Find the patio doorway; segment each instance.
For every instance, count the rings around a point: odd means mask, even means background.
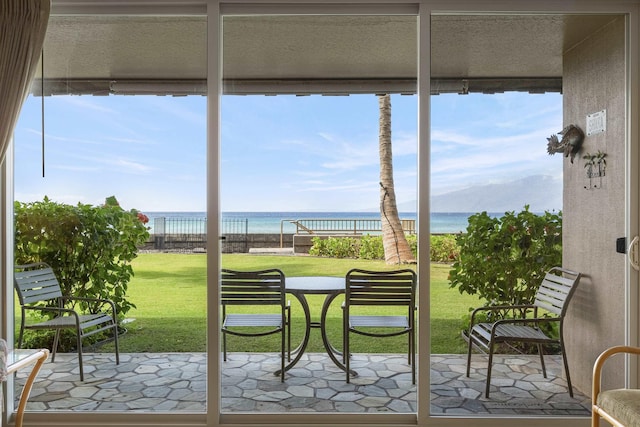
[[[540,26],[516,33],[507,33],[503,20],[530,19],[530,15],[517,14],[505,9],[504,2],[480,5],[491,10],[491,15],[484,10],[477,11],[490,22],[487,28],[469,24],[476,16],[469,15],[470,1],[447,1],[445,6],[428,2],[410,5],[338,5],[334,2],[325,5],[315,2],[283,5],[224,3],[208,2],[211,18],[206,24],[209,30],[209,46],[212,52],[218,49],[217,31],[225,16],[308,16],[330,11],[332,16],[342,13],[358,17],[398,15],[413,21],[419,16],[409,40],[420,40],[410,69],[417,75],[397,74],[386,82],[384,75],[372,80],[367,79],[354,81],[350,75],[342,79],[316,81],[317,86],[307,85],[295,75],[280,75],[274,80],[263,80],[267,72],[279,73],[290,69],[265,50],[256,49],[250,56],[245,49],[224,49],[227,54],[234,54],[243,71],[251,74],[239,79],[223,79],[223,75],[219,76],[216,55],[209,55],[209,79],[221,83],[202,86],[204,73],[196,71],[187,72],[187,90],[209,91],[213,96],[207,102],[210,130],[208,138],[208,213],[210,217],[208,233],[218,236],[218,220],[225,207],[218,204],[219,192],[223,192],[218,180],[226,166],[219,164],[218,149],[223,148],[224,139],[219,146],[218,129],[225,136],[224,123],[218,123],[217,95],[225,93],[263,94],[268,88],[286,91],[291,97],[312,92],[319,98],[321,93],[338,93],[355,82],[358,91],[379,93],[374,83],[384,82],[391,85],[398,94],[416,92],[424,94],[453,87],[463,93],[474,93],[474,77],[490,77],[482,80],[486,91],[496,90],[494,78],[478,71],[496,68],[495,64],[512,65],[513,73],[528,71],[524,64],[527,58],[541,58],[531,54],[536,46],[542,45],[546,53],[552,48],[552,55],[544,56],[534,64],[550,81],[551,87],[558,74],[556,66],[561,65],[563,108],[562,124],[569,122],[586,125],[587,116],[606,110],[608,119],[606,131],[589,135],[583,146],[584,154],[602,151],[607,154],[607,171],[597,188],[588,188],[591,177],[586,175],[582,157],[578,156],[573,163],[557,154],[545,160],[563,163],[563,214],[565,227],[563,234],[563,263],[589,275],[575,301],[575,310],[570,316],[573,343],[569,351],[572,355],[571,365],[575,383],[581,383],[583,391],[588,387],[591,364],[599,349],[594,346],[594,342],[603,347],[622,342],[634,343],[637,330],[630,316],[637,312],[637,293],[632,290],[637,282],[637,274],[630,270],[622,254],[613,253],[612,244],[617,237],[636,235],[638,230],[638,185],[636,176],[638,128],[629,117],[635,117],[637,77],[637,34],[638,18],[635,4],[624,6],[616,5],[615,15],[609,14],[612,6],[609,1],[586,2],[590,15],[580,15],[580,2],[571,5],[528,2],[514,2],[508,7],[532,9],[540,8]],[[205,407],[199,407],[197,415],[192,417],[178,410],[163,408],[156,418],[145,413],[143,418],[137,418],[128,411],[115,409],[112,414],[96,413],[95,418],[102,422],[121,422],[124,412],[130,424],[152,420],[159,424],[189,421],[199,425],[234,422],[260,423],[265,422],[329,423],[337,420],[344,424],[357,424],[371,420],[382,423],[468,425],[470,417],[477,416],[476,410],[469,414],[456,400],[448,413],[436,414],[444,405],[432,405],[430,399],[416,398],[417,408],[404,409],[398,414],[378,413],[356,414],[353,409],[332,418],[333,414],[283,413],[266,404],[240,414],[225,412],[221,396],[225,393],[219,386],[224,368],[215,358],[208,357],[207,384],[211,385]],[[438,136],[433,125],[431,96],[409,96],[418,106],[416,143],[417,149],[417,217],[421,231],[429,230],[432,191],[432,143]],[[438,387],[434,376],[426,366],[444,361],[430,354],[435,344],[429,326],[437,320],[426,314],[439,300],[430,301],[429,292],[421,292],[421,327],[419,380],[416,389],[420,396],[427,396]],[[33,421],[43,424],[54,422],[85,424],[93,415],[86,412],[77,417],[65,408],[57,413],[35,409],[28,415]],[[218,306],[214,292],[207,292],[209,349],[211,355],[218,352]],[[435,20],[440,16],[445,24],[442,34],[460,38],[458,43],[440,42],[442,56],[456,63],[437,69],[437,58],[431,56],[431,46],[438,46]],[[217,289],[219,267],[226,261],[212,251],[207,255],[208,289]],[[506,423],[513,414],[512,408],[497,403],[492,409],[501,413],[482,414],[482,423]],[[527,406],[534,409],[518,419],[520,423],[534,425],[541,421],[524,417],[538,418],[547,408],[530,401]],[[580,416],[549,417],[544,420],[545,424],[580,425],[586,420]],[[433,276],[422,260],[419,269],[421,291],[434,286]],[[302,23],[278,45],[286,53],[289,46],[286,42],[309,32],[307,26]],[[62,9],[78,13],[72,17],[81,21],[93,7],[84,3],[74,11],[73,1]],[[452,31],[447,20],[465,22],[475,29],[490,32]],[[326,38],[318,38],[310,51],[312,57],[324,48],[333,47]],[[572,21],[584,34],[567,45],[559,44],[557,39],[574,35]],[[628,378],[630,372],[620,363],[612,381],[621,382]],[[332,61],[307,63],[314,72],[326,71]],[[109,78],[119,65],[137,63],[131,60],[104,65]],[[550,127],[535,140],[541,141],[535,152],[544,151]],[[464,369],[457,359],[448,359],[458,375]],[[112,13],[123,5],[107,6],[110,17],[118,21],[121,16]],[[423,255],[429,246],[429,237],[419,238]],[[100,44],[90,39],[91,31],[83,41],[91,48]],[[516,85],[530,82],[523,78],[503,80]],[[355,49],[344,61],[354,59],[365,51]],[[258,58],[262,63],[258,66],[248,66],[244,61]],[[370,68],[372,72],[388,70],[383,63]],[[257,135],[254,142],[255,146],[264,145],[265,137]],[[159,90],[157,85],[139,86],[137,90]],[[243,171],[249,175],[252,171],[251,164],[242,162]],[[517,61],[512,60],[511,49],[523,53]],[[241,40],[243,35],[253,33],[242,29],[233,35]],[[164,80],[174,91],[186,87]],[[136,58],[142,58],[149,48],[138,48]],[[331,135],[318,135],[317,139],[329,144]],[[513,155],[512,163],[522,162],[525,155]],[[201,62],[208,56],[202,52],[192,57]],[[393,64],[395,56],[382,56],[383,60]],[[556,20],[562,24],[559,28],[545,25]],[[455,64],[467,69],[467,73],[456,72]],[[83,57],[89,63],[90,53],[98,49],[89,49]],[[174,58],[161,48],[161,58]],[[400,40],[400,34],[396,33],[387,40]],[[165,2],[159,2],[167,10],[175,10]],[[502,49],[496,49],[496,43],[507,42]],[[355,112],[348,108],[343,114],[348,117]],[[504,56],[496,61],[489,60],[493,55]],[[258,120],[246,120],[252,124],[264,125]],[[303,141],[290,139],[293,147]],[[135,4],[133,8],[145,9],[145,5]],[[472,56],[479,62],[464,62]],[[193,1],[186,6],[193,13]],[[458,173],[464,174],[467,169],[459,168]],[[39,117],[34,116],[33,123],[39,123]],[[255,181],[244,184],[248,189]],[[460,48],[456,55],[451,48]],[[594,76],[590,80],[579,76]],[[351,34],[357,42],[358,34]],[[233,125],[242,126],[244,120]],[[182,36],[189,31],[178,31]],[[6,288],[5,296],[12,293]],[[189,25],[191,30],[199,25]],[[447,285],[444,277],[440,283]],[[121,50],[114,48],[114,55]],[[177,46],[193,46],[188,43]],[[114,30],[113,35],[122,34]]]
[[[417,99],[414,79],[387,82],[383,76],[416,75],[416,16],[387,15],[224,15],[223,28],[220,185],[222,218],[247,218],[249,239],[248,254],[221,254],[221,267],[235,270],[281,268],[290,282],[293,277],[322,276],[342,284],[349,268],[392,269],[379,259],[364,259],[369,255],[378,258],[381,246],[380,219],[379,94],[386,91],[391,96],[392,142],[395,192],[400,218],[412,224],[416,222],[417,176]],[[329,358],[318,328],[311,328],[305,354],[293,354],[283,386],[271,372],[277,370],[277,347],[267,338],[257,345],[227,337],[232,354],[219,365],[222,378],[221,412],[295,413],[304,412],[340,413],[377,412],[416,414],[416,386],[411,383],[411,369],[406,360],[407,345],[404,336],[381,343],[370,340],[355,340],[352,364],[359,375],[346,385],[341,355]],[[292,347],[302,340],[306,322],[325,325],[327,341],[338,350],[342,348],[341,294],[334,300],[321,323],[324,294],[306,295],[311,318],[307,320],[298,299],[292,297]],[[314,237],[342,245],[343,251],[330,258],[309,250]],[[269,68],[276,75],[269,81],[254,80],[253,72]],[[376,50],[376,71],[370,68],[371,51]],[[408,46],[393,39],[407,40],[413,40]],[[310,242],[306,248],[298,243],[305,239]]]
[[[483,416],[498,408],[504,416],[525,413],[540,415],[588,416],[591,364],[600,350],[589,337],[598,321],[590,316],[597,310],[590,279],[583,280],[571,307],[565,337],[570,336],[567,350],[572,380],[579,393],[571,398],[564,382],[565,374],[558,364],[547,380],[540,369],[511,348],[501,361],[494,361],[494,386],[490,399],[482,396],[487,374],[487,355],[473,354],[470,377],[465,376],[466,360],[460,360],[459,370],[441,372],[455,357],[438,355],[434,329],[440,320],[435,314],[445,300],[432,297],[437,286],[445,288],[452,283],[462,292],[457,302],[465,305],[455,329],[464,336],[466,307],[479,307],[489,300],[494,304],[509,304],[499,287],[512,279],[502,273],[515,274],[521,261],[533,268],[553,251],[550,226],[537,238],[532,223],[519,213],[529,211],[562,221],[561,255],[553,262],[585,274],[598,265],[607,270],[617,265],[616,281],[605,293],[625,292],[624,258],[613,255],[607,258],[605,249],[596,244],[586,247],[580,237],[579,224],[593,224],[597,232],[612,240],[615,233],[624,233],[624,185],[615,185],[615,175],[593,184],[584,172],[590,153],[612,153],[624,162],[627,140],[624,134],[625,103],[603,93],[625,94],[625,18],[619,15],[453,14],[433,14],[431,21],[431,92],[439,95],[431,99],[431,214],[456,210],[469,212],[470,229],[483,235],[476,243],[468,239],[467,252],[439,280],[432,274],[431,287],[432,372],[431,383],[431,413],[436,416],[470,414]],[[583,128],[587,135],[581,148],[552,156],[551,139],[571,123]],[[606,112],[620,118],[619,128],[590,130],[590,118]],[[610,199],[608,223],[600,223],[585,201],[597,202],[601,196]],[[602,315],[620,327],[613,341],[624,342],[624,317],[621,312]],[[455,79],[450,58],[462,58],[470,75]],[[598,68],[604,87],[595,86],[587,76]],[[515,34],[526,35],[526,46],[514,47]],[[537,256],[532,242],[538,239],[546,241]],[[468,294],[476,296],[475,305],[461,303]],[[510,227],[507,240],[500,238],[502,227]],[[452,387],[447,384],[453,377],[460,382]],[[466,342],[461,338],[461,347],[466,354]],[[442,35],[456,33],[455,39]],[[502,249],[495,253],[496,241]],[[561,406],[563,414],[553,411]]]

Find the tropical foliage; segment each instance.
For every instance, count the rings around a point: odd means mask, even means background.
[[[360,238],[340,237],[326,237],[328,238],[314,237],[312,240],[313,245],[309,252],[310,255],[327,257],[342,258],[358,258],[368,260],[385,260],[385,255],[382,236],[365,235]],[[432,235],[430,239],[431,244],[430,253],[430,261],[435,262],[453,262],[459,255],[460,250],[456,241],[456,236],[452,234],[444,234],[442,235]],[[413,254],[414,258],[417,258],[417,235],[406,235],[406,239]]]
[[[491,217],[485,212],[475,214],[469,217],[466,233],[459,235],[458,240],[460,251],[459,257],[453,264],[449,277],[451,287],[458,289],[460,293],[476,295],[488,305],[515,305],[532,303],[537,289],[546,271],[550,268],[562,264],[562,222],[561,213],[546,212],[541,215],[533,214],[527,205],[521,213],[507,212],[501,217]]]
[[[119,317],[122,318],[134,306],[127,298],[127,286],[134,273],[130,262],[137,256],[137,246],[148,239],[149,235],[145,223],[149,220],[145,215],[135,210],[124,211],[113,196],[109,198],[103,206],[93,206],[86,204],[79,204],[75,206],[54,202],[45,197],[43,201],[28,203],[15,202],[15,264],[26,264],[34,262],[44,262],[50,265],[56,274],[64,295],[79,297],[108,298],[115,302]],[[97,312],[101,307],[88,305],[83,307],[72,307],[82,312]]]

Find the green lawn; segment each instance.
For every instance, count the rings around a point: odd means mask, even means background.
[[[137,308],[127,313],[127,332],[120,341],[122,352],[195,352],[206,351],[206,270],[204,254],[188,254],[148,253],[140,255],[133,263],[135,275],[129,285],[128,295]],[[432,353],[460,353],[466,351],[459,333],[463,318],[471,307],[479,305],[477,298],[459,294],[457,290],[448,288],[447,278],[449,266],[441,264],[431,264],[431,307]],[[343,277],[348,270],[355,267],[367,269],[395,269],[383,262],[347,259],[335,259],[295,256],[274,256],[239,254],[223,254],[222,259],[223,268],[246,269],[280,268],[288,276],[325,275]],[[406,352],[406,341],[404,337],[384,339],[371,339],[357,337],[353,340],[354,352]],[[277,338],[271,337],[239,340],[230,336],[229,347],[230,351],[277,351]],[[337,298],[328,314],[329,336],[336,345],[341,343],[341,319],[340,298]],[[294,343],[299,342],[304,322],[303,312],[296,299],[291,297],[293,321],[292,335]],[[323,352],[318,330],[313,330],[308,351]],[[324,296],[308,297],[313,316],[318,317]],[[419,310],[420,315],[429,315],[429,310]]]

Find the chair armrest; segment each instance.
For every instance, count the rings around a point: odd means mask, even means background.
[[[597,397],[601,390],[601,377],[602,369],[606,361],[613,355],[621,353],[640,355],[640,347],[622,346],[615,346],[605,350],[599,355],[594,364],[593,370],[592,395],[592,404],[595,405],[597,401]]]
[[[63,296],[60,298],[64,301],[77,301],[94,302],[98,302],[106,305],[110,305],[113,313],[115,317],[116,311],[115,303],[111,300],[102,298],[80,297],[67,296]]]
[[[63,313],[76,314],[75,310],[64,308],[57,307],[53,307],[33,306],[25,305],[21,307],[26,310],[46,311],[50,312]]]
[[[100,302],[108,304],[114,304],[112,300],[109,299],[99,298],[83,297],[65,296],[60,297],[64,300],[76,300],[81,301],[96,302]]]
[[[507,324],[528,323],[544,323],[559,322],[561,319],[558,317],[544,317],[542,318],[538,317],[533,318],[528,318],[506,319],[501,319],[494,322],[493,324]]]
[[[492,325],[492,329],[491,331],[492,335],[493,335],[497,327],[504,324],[508,324],[531,323],[546,323],[559,322],[561,319],[557,317],[552,318],[531,318],[509,319],[503,319],[495,321]]]
[[[537,307],[533,305],[501,305],[499,306],[495,306],[479,307],[473,310],[471,315],[470,326],[472,327],[474,324],[474,320],[477,314],[481,312],[492,311],[512,310],[517,309],[536,309]]]

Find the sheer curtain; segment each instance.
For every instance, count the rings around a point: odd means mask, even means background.
[[[5,153],[36,70],[41,53],[50,12],[50,0],[1,0],[0,5],[0,162],[4,159]]]

